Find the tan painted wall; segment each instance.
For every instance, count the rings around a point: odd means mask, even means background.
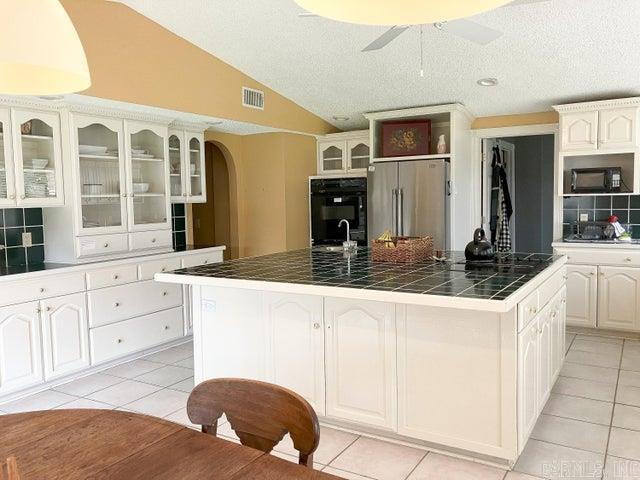
[[[513,115],[508,115],[476,118],[472,125],[471,129],[499,128],[504,127],[528,125],[554,124],[559,122],[559,116],[557,112],[553,111],[541,112]]]
[[[232,256],[253,256],[306,247],[309,243],[308,219],[308,177],[316,173],[316,139],[311,136],[282,133],[276,133],[242,136],[207,132],[204,140],[215,142],[232,162],[235,178],[231,175],[230,189],[231,201],[231,246]]]
[[[93,84],[84,94],[108,99],[242,121],[289,130],[319,134],[337,131],[333,126],[241,72],[122,4],[101,0],[61,0],[80,36],[88,58]],[[265,91],[265,111],[241,107],[241,86],[253,87]]]

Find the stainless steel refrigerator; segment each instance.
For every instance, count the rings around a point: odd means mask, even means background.
[[[432,236],[434,240],[434,248],[443,250],[449,248],[448,214],[450,193],[449,162],[445,160],[409,160],[405,161],[378,162],[369,167],[368,178],[368,238],[372,241],[379,237],[385,230],[391,230],[394,236]]]

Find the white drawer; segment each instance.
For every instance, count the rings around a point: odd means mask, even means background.
[[[29,302],[47,298],[61,296],[85,291],[85,276],[84,272],[77,272],[68,274],[47,276],[39,279],[34,279],[3,283],[0,289],[0,305],[6,305]]]
[[[176,257],[168,258],[146,262],[139,265],[139,275],[141,280],[152,280],[155,274],[175,270],[181,268],[181,263],[180,258]]]
[[[161,230],[157,231],[136,232],[130,234],[130,240],[131,250],[145,250],[157,248],[166,248],[172,246],[172,234],[171,230]]]
[[[539,291],[536,290],[518,304],[518,331],[520,331],[526,327],[536,316],[540,310],[539,295]]]
[[[539,303],[540,307],[543,307],[556,296],[566,282],[566,267],[563,267],[546,281],[538,288],[539,294]]]
[[[96,328],[90,329],[90,344],[92,364],[100,363],[160,344],[183,336],[183,313],[182,308],[176,308]]]
[[[561,254],[566,254],[568,264],[602,265],[621,266],[631,266],[640,267],[640,252],[625,250],[617,251],[605,250],[607,251],[586,249],[583,251],[577,249],[568,251],[558,250]]]
[[[124,265],[87,272],[87,288],[90,290],[125,284],[138,281],[137,264],[132,264],[130,265]]]
[[[130,318],[143,315],[183,305],[182,285],[161,283],[152,280],[113,287],[88,292],[89,324],[92,328]]]
[[[77,245],[77,250],[78,258],[107,255],[116,253],[127,252],[129,249],[128,238],[127,234],[114,234],[110,235],[103,235],[87,237],[79,237],[76,239]]]
[[[201,265],[209,264],[214,263],[219,263],[223,261],[223,252],[221,251],[206,252],[208,253],[189,255],[182,259],[182,267],[185,268]]]

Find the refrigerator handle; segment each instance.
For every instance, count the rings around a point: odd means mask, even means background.
[[[392,235],[395,236],[397,235],[398,222],[397,213],[397,188],[396,190],[395,188],[391,190],[392,200],[391,199],[392,205]]]
[[[398,236],[404,236],[404,206],[403,189],[398,189],[398,222],[399,226],[398,231]]]

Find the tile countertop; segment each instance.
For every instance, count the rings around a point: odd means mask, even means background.
[[[111,260],[73,264],[55,263],[47,262],[39,264],[24,265],[9,267],[0,267],[0,278],[6,278],[6,280],[12,280],[24,277],[29,278],[33,276],[44,275],[55,273],[62,273],[80,270],[85,270],[102,265],[100,264],[115,265],[126,263],[131,263],[137,260],[143,260],[147,257],[154,257],[163,258],[174,253],[209,249],[213,250],[226,249],[224,246],[220,247],[199,245],[189,245],[185,247],[177,248],[175,252],[155,253],[148,253],[134,257],[128,257]]]
[[[435,303],[431,301],[418,301],[416,295],[425,300],[429,297],[446,297],[446,305],[451,306],[451,298],[475,300],[475,307],[496,311],[509,311],[505,305],[500,307],[496,306],[509,299],[509,305],[518,300],[519,295],[532,280],[554,265],[560,266],[566,262],[566,257],[547,254],[498,254],[495,263],[465,265],[463,252],[447,252],[447,262],[428,261],[414,264],[400,264],[373,262],[369,248],[360,248],[356,255],[346,256],[341,252],[331,252],[320,248],[293,251],[229,261],[221,264],[199,266],[156,275],[156,280],[177,283],[200,284],[304,293],[332,296],[342,291],[343,296],[384,300],[395,298],[400,303]],[[345,289],[351,289],[352,294],[345,294]]]

